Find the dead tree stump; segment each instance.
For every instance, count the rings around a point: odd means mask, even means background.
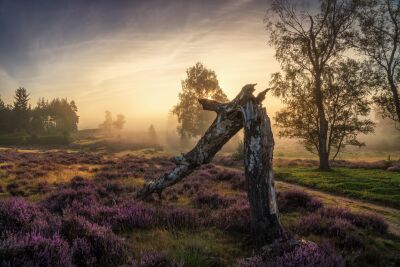
[[[275,192],[273,166],[273,157],[274,141],[269,118],[266,113],[266,109],[262,107],[261,102],[251,99],[242,108],[244,123],[245,172],[248,196],[250,204],[251,220],[251,227],[254,235],[259,242],[270,242],[283,236],[284,232],[280,222]]]
[[[224,103],[206,99],[199,100],[204,109],[217,112],[217,117],[204,135],[190,152],[174,158],[176,165],[173,171],[165,174],[156,181],[147,182],[137,194],[137,198],[142,199],[153,193],[161,193],[163,189],[178,182],[202,164],[209,163],[226,142],[236,134],[244,126],[245,144],[245,172],[251,215],[251,223],[252,231],[258,243],[269,243],[276,239],[284,237],[284,231],[280,223],[275,191],[272,164],[274,142],[269,119],[262,105],[267,90],[260,93],[256,98],[253,94],[255,84],[248,84],[242,88],[241,92],[230,102]]]

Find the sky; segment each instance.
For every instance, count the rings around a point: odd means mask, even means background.
[[[185,79],[185,70],[199,61],[216,72],[221,88],[232,99],[246,83],[258,83],[258,90],[266,89],[271,73],[279,71],[279,65],[274,58],[274,49],[268,46],[268,37],[263,22],[268,6],[268,0],[169,0],[142,1],[102,0],[70,1],[46,0],[24,1],[14,0],[0,0],[0,94],[5,101],[10,103],[15,89],[20,86],[27,88],[31,95],[32,105],[41,97],[49,98],[64,97],[77,102],[80,118],[80,129],[96,127],[102,121],[105,110],[110,110],[113,114],[122,113],[127,117],[127,129],[146,130],[150,124],[155,124],[157,129],[165,129],[171,125],[170,110],[177,101],[178,94],[181,89],[181,80]],[[271,114],[280,106],[279,100],[268,97],[264,103]]]

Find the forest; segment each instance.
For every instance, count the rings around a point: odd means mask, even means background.
[[[224,0],[219,3],[212,1],[162,3],[155,1],[128,3],[44,3],[44,9],[25,3],[36,15],[17,27],[7,28],[13,37],[24,28],[41,36],[33,42],[32,51],[39,46],[38,58],[49,56],[53,69],[46,70],[45,80],[38,72],[44,65],[37,64],[30,75],[25,65],[0,63],[0,266],[101,266],[164,267],[198,266],[275,267],[400,267],[400,2],[392,0],[337,0],[297,1],[293,0],[247,1]],[[270,53],[276,66],[268,69],[256,64],[268,79],[266,83],[259,82],[257,73],[234,71],[227,75],[224,69],[232,70],[254,54],[265,62]],[[263,36],[253,35],[246,49],[228,50],[231,36],[221,34],[230,29],[237,42],[242,42],[252,29],[247,26],[261,27]],[[72,88],[53,90],[50,81],[60,70],[71,71],[58,85],[63,88],[73,79]],[[30,78],[17,80],[26,87],[1,81],[12,76],[14,65]],[[0,14],[8,8],[17,14],[28,9],[25,5],[0,1]],[[198,40],[213,34],[217,34],[206,47],[207,54],[197,54]],[[224,68],[220,68],[207,49],[220,45],[215,40],[222,41],[223,49],[217,51]],[[100,64],[102,71],[95,75],[90,72],[102,55],[112,65]],[[168,56],[152,63],[150,57],[167,47]],[[129,50],[139,50],[133,60],[119,43],[128,41]],[[258,37],[268,53],[252,50]],[[149,50],[142,51],[142,43],[135,49],[133,43],[142,38]],[[195,54],[182,64],[168,59],[176,60],[191,53]],[[172,45],[158,39],[175,36]],[[137,84],[130,84],[129,76],[139,76]],[[238,25],[256,16],[255,24]],[[176,87],[163,92],[170,79]],[[46,37],[54,47],[44,50]],[[124,27],[136,29],[133,35],[128,34]],[[175,78],[173,70],[178,65],[179,75]],[[42,16],[56,23],[43,23]],[[169,76],[162,76],[158,64]],[[54,51],[62,55],[54,61]],[[0,59],[8,60],[0,50]],[[87,66],[78,60],[84,56]],[[80,41],[70,43],[72,36]],[[83,87],[74,91],[79,82]],[[146,105],[152,113],[146,114]]]
[[[69,142],[69,135],[78,130],[79,117],[77,114],[78,110],[74,101],[70,101],[63,99],[56,98],[50,101],[40,98],[33,109],[29,103],[29,93],[25,88],[19,87],[15,92],[14,100],[13,104],[6,104],[0,97],[0,144],[5,145],[40,144],[65,144]]]

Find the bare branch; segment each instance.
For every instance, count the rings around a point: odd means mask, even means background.
[[[201,104],[203,109],[205,110],[214,111],[218,113],[224,109],[223,104],[217,101],[209,99],[198,99],[199,103]]]
[[[149,195],[156,192],[160,192],[167,187],[172,185],[178,182],[195,170],[200,165],[210,162],[215,155],[221,148],[233,136],[243,127],[243,118],[239,108],[255,98],[253,95],[255,84],[249,84],[244,86],[241,91],[231,102],[224,104],[214,101],[201,101],[208,110],[218,110],[217,117],[204,135],[190,152],[176,157],[172,160],[177,164],[173,171],[165,174],[156,181],[150,181],[146,183],[142,189],[138,192],[136,198],[143,199]]]
[[[256,99],[256,103],[260,103],[264,100],[267,93],[267,92],[271,90],[273,88],[268,88],[264,90],[257,95]]]

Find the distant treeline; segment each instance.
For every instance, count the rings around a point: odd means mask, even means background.
[[[64,98],[56,98],[50,101],[43,98],[39,99],[34,108],[29,103],[29,94],[25,88],[21,87],[15,90],[14,102],[6,105],[0,96],[0,143],[5,144],[45,143],[66,143],[71,132],[76,132],[79,119],[77,112],[77,107],[74,101],[69,101]]]

